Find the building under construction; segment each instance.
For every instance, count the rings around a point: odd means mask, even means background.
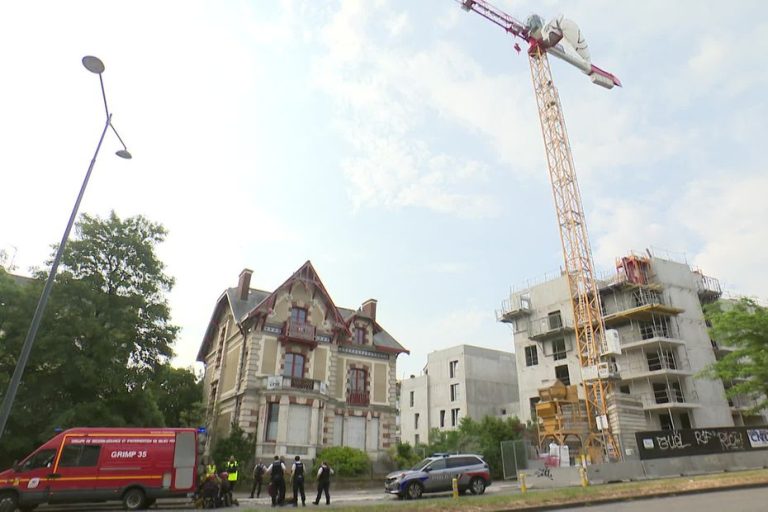
[[[719,282],[684,263],[658,257],[649,252],[644,255],[631,255],[617,259],[615,270],[597,280],[606,332],[606,351],[612,354],[600,368],[601,376],[612,381],[612,394],[606,398],[607,419],[626,460],[636,457],[634,431],[712,427],[764,423],[763,416],[750,416],[739,399],[728,400],[723,382],[697,377],[699,372],[729,351],[710,339],[701,305],[718,299],[721,294]],[[582,376],[574,336],[574,324],[567,276],[563,275],[512,292],[497,314],[498,320],[513,325],[522,421],[533,420],[539,424],[539,445],[545,446],[552,442],[569,445],[573,455],[586,452],[582,446],[592,424],[601,422],[587,419],[583,405],[583,389],[580,385]]]

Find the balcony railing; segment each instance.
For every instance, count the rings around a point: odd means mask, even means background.
[[[315,342],[316,329],[313,325],[303,322],[297,322],[287,321],[284,328],[283,335],[290,338]]]
[[[654,409],[674,407],[694,407],[698,406],[698,396],[696,392],[685,393],[680,389],[670,386],[663,389],[654,390],[652,393],[646,393],[639,396],[643,403],[644,408],[649,409]]]
[[[511,298],[503,300],[501,309],[496,311],[497,321],[510,323],[516,319],[530,314],[531,310],[531,300],[529,294],[517,294],[509,296]]]
[[[349,391],[347,397],[347,403],[350,405],[354,405],[365,406],[369,405],[369,395],[368,391]]]
[[[297,390],[317,392],[324,394],[327,394],[327,386],[325,382],[317,380],[305,378],[279,375],[266,377],[266,385],[267,389],[274,390],[280,389],[287,390]]]
[[[718,279],[705,275],[700,270],[693,271],[698,275],[697,286],[697,292],[702,302],[707,303],[716,301],[722,294],[722,290]]]
[[[556,315],[550,315],[531,320],[528,324],[528,338],[535,340],[541,340],[557,336],[561,336],[568,332],[573,332],[573,326],[571,322],[568,318],[563,318],[558,314]]]

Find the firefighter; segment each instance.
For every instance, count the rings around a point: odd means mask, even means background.
[[[273,493],[271,493],[273,507],[277,505],[283,505],[285,500],[285,490],[286,490],[284,477],[286,470],[285,464],[280,460],[279,456],[275,455],[273,463],[270,466],[270,484],[273,488]]]
[[[317,488],[318,490],[316,499],[313,503],[318,506],[322,493],[325,493],[326,505],[330,505],[330,496],[329,492],[330,482],[330,478],[334,473],[333,469],[329,466],[327,462],[323,461],[317,473]]]
[[[237,461],[234,456],[235,455],[230,455],[229,459],[225,465],[225,469],[228,475],[228,484],[230,489],[234,490],[236,484],[238,479],[238,472],[239,466]]]
[[[293,506],[298,507],[298,495],[300,492],[302,506],[306,506],[305,499],[306,501],[304,485],[304,466],[300,459],[300,456],[296,455],[295,457],[295,461],[292,466],[291,472],[291,476],[293,495]]]

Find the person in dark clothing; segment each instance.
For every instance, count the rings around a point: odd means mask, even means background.
[[[330,505],[330,497],[329,492],[330,482],[330,478],[334,473],[333,469],[328,465],[326,461],[323,461],[317,473],[317,486],[318,490],[316,499],[313,503],[318,506],[322,493],[325,493],[326,505]]]
[[[285,500],[285,482],[284,477],[286,469],[284,464],[276,454],[274,460],[270,467],[270,481],[274,488],[274,492],[272,495],[272,506],[283,505]]]
[[[256,498],[260,498],[260,493],[262,488],[263,478],[266,468],[261,462],[257,461],[253,473],[253,483],[250,494],[250,498],[254,498],[254,491],[256,494]]]
[[[298,506],[298,495],[300,491],[302,506],[306,505],[305,501],[304,476],[304,466],[300,459],[300,456],[297,455],[291,469],[292,476],[291,474],[293,497],[292,501],[295,508]]]

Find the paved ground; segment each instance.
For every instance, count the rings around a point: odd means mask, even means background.
[[[578,511],[601,512],[646,512],[650,511],[699,512],[717,511],[722,512],[766,512],[768,508],[768,491],[764,488],[754,488],[728,491],[710,492],[699,494],[614,503],[587,507],[581,506],[569,508],[556,509],[565,512]]]

